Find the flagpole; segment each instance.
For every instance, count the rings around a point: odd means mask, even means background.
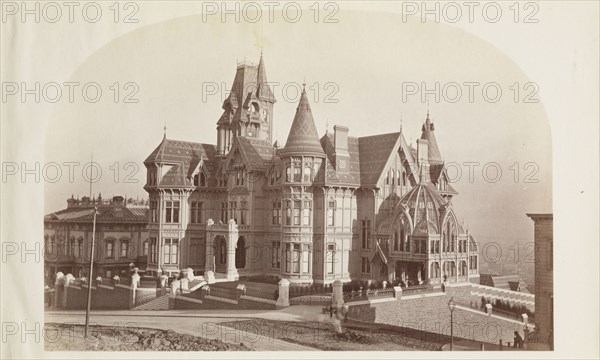
[[[97,205],[94,206],[93,222],[92,239],[91,243],[90,258],[88,288],[87,302],[85,323],[85,327],[84,338],[87,338],[88,333],[89,321],[89,316],[91,305],[92,285],[93,273],[92,275],[93,269],[95,241],[96,215],[97,217]],[[92,184],[91,175],[90,173],[90,202],[91,200]],[[92,162],[93,160],[93,154],[92,156]]]

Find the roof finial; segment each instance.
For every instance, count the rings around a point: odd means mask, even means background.
[[[429,105],[429,100],[427,100],[427,119],[429,119],[429,107],[430,103]]]
[[[400,132],[402,132],[403,124],[403,115],[401,111],[400,122]]]
[[[167,128],[166,123],[165,121],[163,129],[164,131],[164,139],[166,139],[167,132]]]
[[[302,83],[303,87],[303,94],[305,92],[306,80],[304,75],[303,84]]]
[[[328,133],[329,126],[329,122],[327,119],[326,124],[326,136]]]

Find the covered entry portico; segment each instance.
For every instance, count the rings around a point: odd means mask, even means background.
[[[422,262],[414,261],[409,261],[397,260],[395,263],[395,271],[396,279],[402,281],[407,284],[409,283],[413,285],[419,284],[423,284],[426,279],[425,266]]]
[[[230,281],[234,281],[239,280],[239,274],[236,268],[236,247],[238,240],[238,226],[232,218],[227,224],[216,224],[210,218],[207,222],[206,233],[206,260],[205,273],[209,271],[214,272],[216,278],[223,277]]]

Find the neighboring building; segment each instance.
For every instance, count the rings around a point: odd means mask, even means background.
[[[535,263],[535,320],[537,335],[542,340],[546,340],[552,349],[553,347],[553,330],[554,320],[553,313],[554,309],[553,296],[553,214],[527,214],[534,222]]]
[[[281,148],[272,138],[273,108],[276,101],[268,85],[262,54],[259,65],[239,63],[230,94],[223,104],[223,112],[217,123],[217,145],[170,140],[166,136],[145,161],[150,208],[149,227],[150,254],[147,269],[156,275],[177,273],[183,268],[191,267],[197,272],[214,271],[218,277],[234,280],[242,276],[270,276],[286,278],[293,284],[327,284],[339,279],[410,280],[415,283],[439,284],[446,276],[450,282],[479,281],[477,243],[457,220],[451,200],[457,193],[448,182],[448,175],[434,135],[434,125],[428,113],[416,149],[409,145],[401,132],[362,137],[350,137],[348,127],[336,125],[334,131],[319,138],[306,92],[302,92],[285,146]]]
[[[77,277],[88,276],[93,224],[94,208],[97,207],[94,255],[94,278],[98,275],[109,278],[117,274],[129,274],[130,264],[145,270],[147,262],[148,244],[147,224],[148,220],[147,201],[136,201],[130,198],[126,203],[124,197],[116,196],[109,200],[104,200],[100,195],[96,198],[84,197],[80,200],[72,197],[67,200],[68,208],[46,215],[44,219],[45,263],[45,272],[46,280],[52,282],[57,272],[70,273]]]
[[[502,275],[484,274],[480,274],[480,284],[492,287],[508,290],[526,293],[530,293],[526,282],[518,275]]]

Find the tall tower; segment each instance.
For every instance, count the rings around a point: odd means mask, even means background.
[[[422,134],[420,138],[422,140],[427,140],[428,147],[427,152],[428,156],[427,157],[428,163],[432,165],[438,164],[442,164],[443,160],[440,151],[438,147],[437,142],[434,131],[435,129],[433,122],[430,119],[429,112],[428,110],[426,120],[422,127]]]
[[[272,142],[272,136],[273,106],[276,101],[268,84],[262,52],[258,65],[245,62],[238,63],[236,73],[230,93],[222,107],[224,111],[217,123],[217,150],[219,155],[225,155],[230,150],[233,138],[237,136],[260,139]]]

